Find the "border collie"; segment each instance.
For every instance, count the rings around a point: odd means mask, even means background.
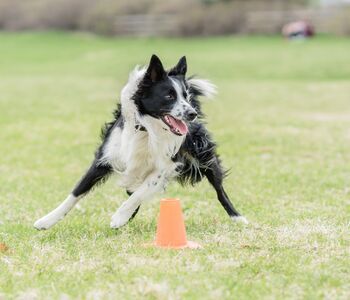
[[[97,184],[107,179],[114,172],[120,175],[120,185],[125,188],[129,197],[120,207],[113,216],[110,224],[111,228],[118,228],[124,225],[136,215],[142,202],[163,191],[170,180],[176,179],[182,184],[189,183],[193,185],[206,177],[215,190],[219,201],[230,217],[235,220],[247,223],[246,219],[234,208],[225,191],[222,184],[225,174],[216,151],[216,147],[204,125],[199,96],[210,97],[216,92],[216,87],[208,81],[191,77],[186,78],[187,65],[186,58],[182,57],[176,66],[166,71],[158,57],[153,55],[147,68],[136,67],[131,73],[128,81],[121,93],[121,101],[114,113],[114,120],[106,124],[102,132],[102,142],[95,154],[95,158],[87,172],[69,195],[58,207],[48,214],[35,222],[34,227],[40,230],[50,228],[63,218],[77,203],[84,196]]]

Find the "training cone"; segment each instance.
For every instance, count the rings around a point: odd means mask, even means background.
[[[201,248],[201,246],[195,242],[187,241],[185,225],[180,203],[179,199],[162,199],[160,203],[160,212],[158,222],[156,235],[155,246],[163,248],[181,249],[184,248],[193,248],[191,249]]]

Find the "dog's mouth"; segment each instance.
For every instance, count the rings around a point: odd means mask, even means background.
[[[186,124],[186,123],[181,120],[177,119],[172,116],[168,114],[166,114],[161,118],[164,123],[168,126],[171,132],[179,136],[183,136],[184,135],[188,132],[188,128]]]

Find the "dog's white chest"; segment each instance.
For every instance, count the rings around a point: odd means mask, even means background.
[[[104,148],[104,152],[103,161],[111,165],[117,173],[121,174],[119,184],[129,190],[132,191],[142,184],[147,176],[156,171],[166,174],[167,177],[171,177],[177,165],[171,159],[178,151],[183,141],[183,137],[179,137],[163,130],[163,128],[149,123],[155,121],[144,119],[144,124],[147,125],[148,131],[136,131],[133,123],[126,122],[123,129],[118,127],[114,128]]]
[[[120,181],[120,185],[126,188],[130,189],[134,186],[139,185],[152,170],[154,167],[148,145],[148,136],[145,132],[137,131],[133,128],[127,126],[122,129],[118,127],[114,128],[110,136],[104,149],[103,161],[111,165],[115,171],[121,175]]]
[[[138,131],[133,133],[132,135],[125,134],[125,136],[122,136],[122,142],[121,147],[119,153],[124,167],[121,173],[120,185],[126,188],[131,191],[137,188],[144,180],[155,168],[154,159],[149,150],[148,143],[148,137],[147,133]]]

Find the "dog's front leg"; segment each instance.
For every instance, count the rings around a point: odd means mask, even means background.
[[[87,172],[76,186],[70,195],[55,209],[45,216],[38,220],[34,223],[34,227],[39,230],[43,230],[48,229],[54,225],[59,221],[64,218],[66,214],[70,212],[71,210],[85,194],[89,192],[97,183],[99,183],[108,177],[109,174],[111,174],[112,170],[111,166],[107,165],[103,165],[99,164],[97,160],[94,161]]]
[[[118,228],[126,224],[132,217],[141,204],[142,201],[147,200],[157,193],[164,190],[167,182],[166,175],[164,172],[154,172],[149,175],[137,190],[131,194],[127,201],[123,202],[122,204],[113,216],[110,224],[111,228]]]

